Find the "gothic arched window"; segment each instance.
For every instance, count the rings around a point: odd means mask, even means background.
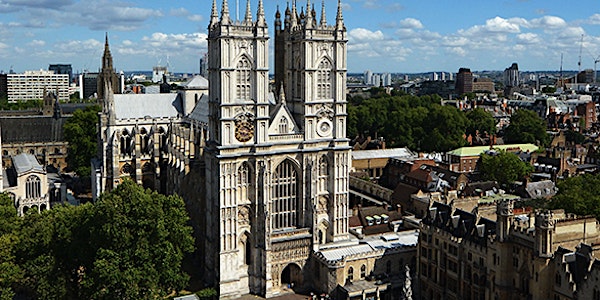
[[[288,119],[286,117],[282,117],[280,120],[279,125],[279,133],[282,134],[288,133]]]
[[[325,59],[321,61],[318,67],[317,74],[317,99],[328,99],[332,98],[332,92],[331,88],[332,82],[332,66],[329,60]]]
[[[291,161],[286,160],[277,167],[273,176],[272,185],[272,223],[273,229],[283,229],[297,226],[298,199],[297,198],[298,178],[296,169]]]
[[[235,76],[236,84],[236,100],[241,101],[246,101],[251,99],[251,74],[252,66],[250,62],[247,57],[242,57],[238,63],[236,67],[236,78]]]
[[[237,175],[237,182],[238,188],[237,188],[239,195],[239,199],[244,200],[251,200],[250,186],[251,184],[251,174],[249,165],[246,161],[238,168]]]
[[[328,162],[326,156],[322,156],[319,161],[319,174],[318,178],[319,186],[319,190],[320,192],[327,191],[328,183]]]
[[[41,196],[41,181],[39,177],[34,175],[30,175],[26,180],[26,198],[40,198]]]

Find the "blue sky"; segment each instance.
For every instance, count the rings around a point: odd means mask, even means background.
[[[560,55],[564,55],[564,70],[576,70],[583,33],[582,68],[593,68],[595,59],[600,57],[600,3],[596,0],[582,0],[574,2],[539,0],[509,0],[487,1],[463,0],[343,0],[342,4],[349,40],[349,72],[362,72],[368,68],[376,72],[399,72],[457,71],[461,67],[468,67],[474,70],[502,70],[517,61],[521,70],[557,70],[560,66]],[[76,71],[87,69],[94,72],[100,65],[105,32],[108,32],[115,65],[118,70],[151,70],[153,65],[169,63],[173,72],[198,72],[198,60],[206,50],[206,29],[210,14],[211,0],[140,1],[136,0],[125,1],[33,0],[0,0],[0,70],[7,72],[12,65],[16,73],[26,70],[47,69],[49,63],[70,63]],[[273,16],[278,4],[283,11],[288,0],[264,0],[269,25],[272,32]],[[328,20],[334,23],[337,0],[325,0]],[[230,9],[235,17],[236,0],[229,0]],[[246,0],[239,0],[241,17],[245,9]],[[321,1],[312,0],[320,16]],[[259,0],[251,0],[252,9],[254,14]],[[306,6],[306,0],[298,0],[298,6]]]

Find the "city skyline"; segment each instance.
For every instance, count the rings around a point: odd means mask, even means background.
[[[345,24],[348,30],[348,72],[361,73],[368,69],[375,72],[412,73],[437,71],[455,72],[462,66],[474,70],[502,70],[517,62],[521,70],[559,70],[562,53],[564,70],[577,70],[581,48],[581,69],[594,68],[594,60],[600,57],[600,15],[591,10],[597,4],[590,0],[569,6],[532,0],[512,0],[489,2],[455,1],[429,1],[414,3],[408,1],[374,0],[365,1],[345,0],[342,4]],[[173,72],[198,73],[199,60],[206,51],[206,34],[212,1],[151,2],[147,1],[101,1],[89,3],[73,0],[6,0],[0,2],[0,69],[7,73],[12,65],[15,72],[47,68],[50,63],[70,63],[77,72],[84,70],[97,71],[100,65],[105,32],[108,32],[116,69],[125,71],[151,70],[152,66],[169,64]],[[288,0],[264,0],[269,29],[272,38],[274,15],[277,4],[283,14]],[[246,0],[228,0],[233,20],[244,19]],[[331,23],[335,20],[334,0],[327,0],[327,22]],[[319,20],[321,15],[321,1],[313,1]],[[258,0],[251,0],[251,9],[254,18]],[[299,0],[297,6],[306,8],[306,0]],[[218,0],[219,10],[223,0]]]

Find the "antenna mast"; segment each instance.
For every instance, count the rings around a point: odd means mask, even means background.
[[[581,74],[581,66],[582,56],[583,40],[584,36],[582,33],[581,37],[580,48],[579,54],[578,69],[577,75],[575,76],[575,80],[576,88],[577,90],[578,76],[580,72]]]
[[[565,85],[565,83],[564,85],[563,72],[563,53],[561,53],[560,71],[560,84],[563,89]]]

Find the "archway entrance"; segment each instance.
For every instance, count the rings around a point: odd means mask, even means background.
[[[284,287],[288,287],[292,288],[296,287],[301,286],[302,282],[302,275],[301,268],[297,265],[293,263],[285,267],[282,272],[281,277],[281,283]]]

